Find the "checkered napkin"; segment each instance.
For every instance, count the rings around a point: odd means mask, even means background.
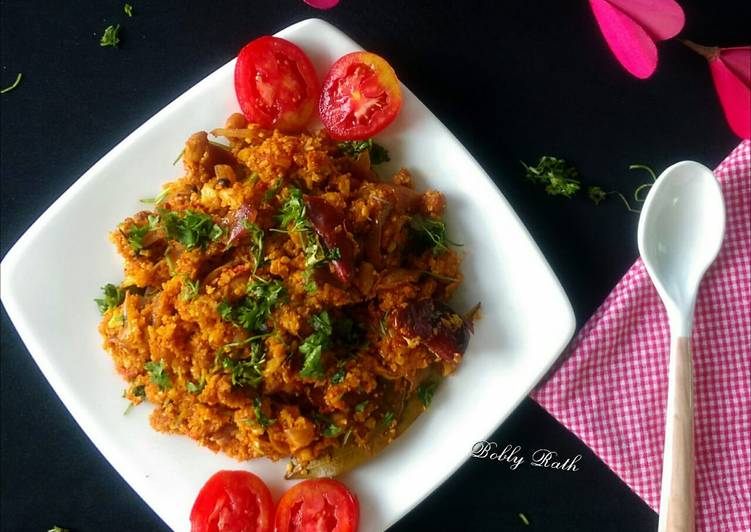
[[[658,510],[662,464],[670,336],[666,312],[641,260],[635,263],[568,347],[567,357],[558,370],[531,396],[579,437],[652,508]],[[695,312],[692,346],[694,366],[697,529],[701,531],[751,531],[751,141],[743,141],[714,172],[722,187],[727,213],[725,239],[717,261],[710,267],[700,287]]]

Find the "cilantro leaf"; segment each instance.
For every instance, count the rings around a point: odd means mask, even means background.
[[[144,245],[143,240],[148,233],[156,229],[159,221],[159,216],[149,215],[147,219],[148,220],[147,224],[140,226],[134,225],[126,233],[127,240],[132,249],[137,254],[144,249]]]
[[[198,247],[205,248],[209,241],[215,241],[221,238],[224,233],[224,229],[213,221],[213,219],[210,215],[190,210],[186,210],[182,215],[172,211],[164,211],[162,218],[163,224],[168,238],[179,242],[189,249]]]
[[[332,375],[331,379],[331,383],[334,384],[340,384],[344,379],[346,375],[346,371],[343,367],[339,369]]]
[[[161,360],[157,363],[152,361],[148,362],[144,365],[144,369],[148,372],[152,383],[157,384],[162,391],[171,388],[172,384],[169,376],[165,371],[165,365],[163,360]]]
[[[418,397],[421,402],[426,409],[432,401],[433,396],[438,384],[439,383],[434,382],[432,383],[423,383],[419,386],[417,391]]]
[[[338,143],[337,146],[343,154],[352,158],[357,158],[359,154],[364,151],[368,151],[371,165],[377,165],[391,160],[390,159],[388,152],[384,147],[374,142],[372,138],[359,141],[347,141]]]
[[[587,190],[588,196],[591,201],[596,205],[598,205],[607,197],[607,193],[599,186],[589,186]]]
[[[181,293],[181,299],[184,301],[189,301],[193,299],[198,296],[200,288],[200,281],[198,280],[193,281],[186,277],[185,276],[183,287]]]
[[[186,384],[186,390],[190,393],[194,394],[198,394],[205,388],[206,382],[205,376],[202,376],[198,383],[194,383],[189,380]]]
[[[127,3],[125,3],[123,7],[124,12],[128,17],[132,17],[133,15],[133,7],[131,4]]]
[[[225,357],[221,360],[222,368],[230,372],[232,385],[237,386],[249,386],[256,387],[263,381],[263,369],[265,365],[265,354],[263,344],[255,336],[250,343],[250,357],[236,360],[229,357]],[[229,344],[222,348],[221,352],[233,344]]]
[[[383,427],[388,428],[386,429],[390,428],[391,424],[394,420],[395,416],[394,412],[389,410],[385,413],[383,417],[382,422]]]
[[[254,399],[254,408],[255,418],[257,422],[261,427],[265,428],[270,425],[275,423],[278,421],[275,419],[266,417],[262,410],[262,402],[259,396]]]
[[[124,301],[125,295],[125,290],[113,284],[109,283],[102,287],[103,297],[94,300],[98,307],[101,314],[104,315],[107,311],[120,305]]]
[[[111,25],[105,28],[104,32],[100,40],[100,46],[105,47],[117,47],[120,41],[119,36],[120,26],[119,24],[115,26]]]
[[[298,349],[304,355],[303,366],[300,372],[300,376],[318,379],[323,377],[325,373],[321,360],[323,352],[330,347],[333,330],[331,320],[327,312],[324,309],[320,314],[311,316],[310,323],[314,330],[300,345]]]
[[[368,404],[370,400],[365,400],[355,405],[355,411],[359,413],[363,412]]]
[[[579,190],[581,182],[576,179],[579,175],[576,168],[568,164],[565,160],[546,155],[541,157],[536,166],[529,166],[522,162],[526,172],[526,178],[534,183],[545,186],[545,189],[548,194],[554,196],[559,195],[570,198]]]
[[[461,246],[447,238],[445,224],[442,220],[426,217],[420,215],[416,215],[411,218],[410,226],[416,236],[431,247],[435,256],[439,255],[448,250],[448,245]]]
[[[259,267],[264,263],[264,240],[265,236],[262,228],[256,224],[246,220],[242,223],[246,230],[248,230],[250,237],[250,246],[254,259],[254,267],[253,272],[255,273]]]

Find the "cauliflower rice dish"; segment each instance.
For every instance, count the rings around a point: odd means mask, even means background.
[[[156,431],[183,434],[209,448],[240,460],[289,457],[288,476],[338,475],[374,454],[399,435],[428,404],[439,381],[457,369],[470,337],[471,315],[465,319],[445,303],[462,282],[461,259],[447,235],[443,217],[446,201],[440,191],[415,191],[409,171],[402,169],[385,181],[373,169],[389,155],[372,140],[337,143],[324,132],[287,134],[248,123],[242,115],[233,114],[224,127],[211,132],[227,144],[213,142],[205,131],[191,135],[182,154],[183,176],[164,186],[146,209],[126,219],[109,235],[124,263],[124,280],[118,285],[107,285],[97,302],[103,315],[99,330],[118,371],[128,383],[125,395],[134,405],[146,401],[156,405],[149,421]]]

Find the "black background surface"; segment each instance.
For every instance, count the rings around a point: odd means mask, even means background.
[[[555,154],[575,162],[587,181],[630,192],[644,177],[628,170],[630,163],[645,163],[660,171],[673,162],[690,157],[714,168],[738,142],[726,125],[704,60],[674,41],[659,44],[660,65],[654,77],[644,82],[627,75],[606,47],[586,1],[511,2],[367,1],[345,0],[333,11],[315,11],[298,0],[133,1],[135,17],[125,18],[120,0],[53,2],[19,0],[2,2],[2,87],[10,85],[19,71],[25,80],[15,91],[2,95],[2,255],[62,192],[112,147],[177,96],[233,57],[245,42],[261,34],[271,34],[299,20],[317,16],[333,23],[365,47],[388,58],[405,84],[453,131],[493,178],[533,235],[569,294],[580,327],[636,258],[636,217],[614,199],[596,208],[584,198],[569,200],[550,198],[523,179],[518,160],[532,161],[543,154]],[[68,414],[30,358],[3,310],[2,315],[2,530],[46,530],[55,523],[77,531],[162,530],[164,525],[107,463]],[[578,440],[531,400],[526,400],[490,439],[531,449],[546,447],[569,457],[581,452],[580,472],[564,472],[524,467],[512,472],[503,464],[472,459],[392,530],[442,530],[642,531],[656,529],[657,516]],[[747,44],[751,2],[684,2],[687,22],[682,35],[704,44],[739,45]],[[105,26],[119,23],[123,26],[120,49],[101,48],[97,42]],[[517,516],[521,511],[531,520],[527,528]],[[69,252],[85,252],[86,241]]]

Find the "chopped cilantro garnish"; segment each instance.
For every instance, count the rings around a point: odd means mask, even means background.
[[[255,418],[257,422],[261,427],[265,428],[270,425],[276,423],[276,419],[266,417],[262,410],[262,403],[260,398],[256,397],[254,400],[254,408]]]
[[[217,311],[222,319],[233,323],[250,331],[259,331],[263,332],[267,330],[267,322],[275,306],[285,298],[286,292],[285,286],[281,280],[266,281],[258,278],[247,286],[247,296],[234,306],[224,301],[217,306]]]
[[[190,210],[186,210],[182,215],[172,211],[163,211],[162,218],[163,224],[168,237],[179,242],[189,249],[200,247],[205,247],[209,241],[216,241],[222,237],[224,233],[222,227],[215,223],[210,215]]]
[[[589,186],[587,190],[588,196],[591,201],[597,205],[601,202],[607,197],[607,193],[599,186]]]
[[[18,73],[15,80],[11,85],[0,90],[0,94],[4,94],[16,88],[20,83],[22,79],[22,73]]]
[[[127,3],[125,3],[123,7],[124,12],[128,17],[132,17],[133,15],[133,7],[131,4]]]
[[[202,376],[198,383],[194,383],[191,381],[186,382],[186,388],[189,393],[196,394],[200,393],[204,389],[206,382],[205,376]]]
[[[344,379],[346,375],[346,371],[344,367],[340,368],[332,375],[331,379],[331,383],[334,384],[340,384]]]
[[[114,26],[112,25],[108,26],[105,30],[100,40],[100,46],[105,47],[117,47],[120,41],[119,36],[120,26],[119,24]]]
[[[371,165],[377,165],[391,160],[390,159],[388,152],[384,147],[374,142],[372,138],[360,141],[347,141],[338,143],[337,146],[342,153],[350,157],[355,158],[363,151],[368,151]]]
[[[335,437],[342,433],[343,429],[332,422],[323,429],[322,434],[325,437]]]
[[[186,277],[185,276],[183,287],[181,293],[181,299],[184,301],[189,301],[193,299],[198,296],[200,288],[200,281],[198,280],[193,281]]]
[[[278,179],[271,187],[266,190],[262,199],[262,203],[268,203],[277,194],[283,183],[282,179]],[[257,173],[254,172],[251,174],[251,178],[255,177],[256,181],[259,177]]]
[[[255,336],[250,343],[250,357],[243,359],[236,360],[225,356],[221,361],[222,368],[230,372],[232,384],[236,386],[250,386],[255,387],[259,385],[263,378],[263,370],[265,363],[265,355],[263,343],[259,341]],[[229,346],[233,345],[229,344],[221,349],[220,354]]]
[[[147,219],[147,224],[140,226],[134,225],[126,232],[127,240],[134,252],[138,253],[145,248],[143,241],[146,235],[157,228],[159,220],[159,216],[149,215]]]
[[[142,399],[146,397],[145,389],[145,385],[138,385],[131,388],[131,393],[135,396]]]
[[[530,523],[527,517],[522,513],[518,513],[518,516],[521,521],[524,525],[530,525]]]
[[[412,217],[410,226],[417,235],[419,237],[432,247],[434,255],[439,255],[447,250],[449,245],[459,246],[460,245],[447,239],[445,223],[441,220],[417,215]]]
[[[570,198],[580,189],[580,181],[576,179],[578,176],[578,172],[576,168],[568,164],[565,160],[546,155],[541,157],[537,165],[533,167],[529,166],[522,162],[525,169],[527,179],[539,185],[544,185],[547,193],[552,196],[560,195],[565,197]]]
[[[109,283],[102,287],[103,297],[95,299],[97,305],[101,314],[104,315],[107,311],[120,305],[124,301],[125,295],[125,290],[113,284]]]
[[[355,405],[355,411],[359,413],[363,412],[368,404],[370,400],[365,400]]]
[[[152,383],[157,384],[162,391],[171,388],[172,384],[169,376],[165,371],[165,365],[163,359],[158,362],[159,363],[151,361],[146,363],[144,368],[148,373]]]
[[[395,415],[392,410],[391,412],[390,410],[384,414],[382,422],[383,427],[388,428],[389,428],[391,424],[395,417]]]
[[[315,332],[308,336],[299,347],[299,351],[304,355],[303,367],[300,371],[301,376],[318,379],[323,377],[325,373],[321,362],[321,358],[324,351],[330,347],[333,330],[331,321],[327,311],[323,310],[320,314],[311,316],[310,323]]]
[[[250,236],[250,246],[254,259],[254,268],[253,272],[255,273],[259,267],[264,263],[264,232],[262,228],[256,224],[246,221],[243,224],[248,231]]]
[[[418,397],[422,404],[427,408],[430,404],[432,400],[433,396],[438,384],[434,382],[432,383],[424,383],[419,386],[417,391]]]
[[[302,193],[299,189],[293,188],[289,190],[289,195],[286,201],[281,206],[277,219],[281,228],[290,232],[299,231],[306,231],[312,228],[310,221],[306,218],[306,209]]]

